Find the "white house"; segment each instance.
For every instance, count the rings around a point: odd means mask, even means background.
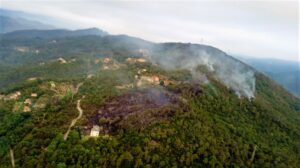
[[[94,137],[98,137],[99,136],[100,128],[98,125],[93,125],[93,128],[91,129],[90,136]]]

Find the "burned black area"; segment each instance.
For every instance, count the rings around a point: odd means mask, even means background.
[[[94,125],[100,125],[103,129],[103,133],[112,133],[121,128],[125,128],[129,127],[134,128],[142,128],[152,123],[165,119],[174,115],[181,103],[179,98],[174,94],[170,92],[166,91],[162,89],[150,88],[152,89],[139,90],[131,91],[127,93],[109,100],[105,104],[101,106],[97,113],[93,115],[89,118],[88,127],[89,129]]]
[[[174,93],[179,94],[182,96],[196,97],[200,96],[203,92],[203,91],[200,86],[199,84],[195,84],[183,83],[184,84],[177,85],[173,87],[170,87],[169,90]]]

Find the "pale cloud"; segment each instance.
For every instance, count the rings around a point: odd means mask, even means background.
[[[202,43],[215,46],[229,53],[259,57],[267,57],[294,60],[299,60],[298,46],[299,44],[298,35],[298,26],[299,22],[297,1],[200,1],[201,2],[191,1],[186,2],[180,1],[172,2],[168,1],[160,2],[156,1],[152,2],[148,1],[102,1],[90,0],[86,1],[80,0],[47,1],[21,0],[3,0],[1,5],[5,8],[18,10],[55,17],[66,20],[65,26],[68,27],[72,23],[77,23],[72,28],[98,27],[113,34],[126,34],[157,42],[178,41],[183,42]]]

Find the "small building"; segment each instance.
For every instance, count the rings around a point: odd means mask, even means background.
[[[106,63],[107,63],[111,62],[111,58],[105,57],[107,58],[104,58],[103,62]]]
[[[37,93],[31,93],[31,97],[37,97]]]
[[[145,72],[147,72],[147,69],[141,69],[137,71],[139,72],[138,73],[139,75]]]
[[[19,91],[18,90],[15,94],[18,96],[21,96],[21,92]]]
[[[143,58],[139,58],[135,61],[138,62],[142,63],[147,62],[147,60]]]
[[[141,75],[143,76],[139,76],[135,79],[137,79],[136,86],[139,87],[144,86],[142,85],[147,85],[151,84],[152,85],[156,85],[160,84],[160,79],[159,77],[155,75],[151,76],[147,76]]]
[[[128,58],[127,57],[126,62],[131,63],[144,63],[148,61],[144,58]]]
[[[16,92],[11,94],[7,96],[6,100],[15,100],[19,98],[20,95],[21,97],[21,92],[19,91]]]
[[[35,77],[30,77],[32,78],[28,78],[27,81],[36,81],[38,79]]]
[[[128,58],[127,57],[126,62],[133,63],[134,63],[134,59],[132,58]]]
[[[50,85],[52,89],[56,87],[55,82],[51,81],[50,80]]]
[[[159,77],[154,75],[155,76],[143,76],[139,77],[142,79],[140,80],[146,81],[153,84],[159,84]]]
[[[31,105],[32,103],[31,99],[27,98],[26,100],[25,98],[24,104]]]
[[[20,52],[28,52],[29,50],[29,48],[27,47],[16,47],[15,49]]]
[[[91,129],[90,136],[94,137],[98,137],[99,135],[99,133],[101,129],[98,125],[93,125],[93,128]]]
[[[160,80],[158,76],[152,76],[152,83],[154,83],[159,84],[159,80]]]
[[[24,106],[23,111],[24,112],[30,112],[31,110],[29,106]]]
[[[66,60],[60,57],[60,58],[57,59],[59,63],[60,62],[62,64],[66,64],[68,62]]]

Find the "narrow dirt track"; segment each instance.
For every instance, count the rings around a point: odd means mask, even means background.
[[[80,105],[81,101],[84,97],[84,95],[81,99],[77,100],[77,109],[79,113],[79,115],[74,119],[72,121],[67,131],[64,135],[64,140],[67,140],[69,134],[72,127],[76,124],[77,120],[78,120],[82,117],[83,111]]]
[[[74,94],[77,94],[79,90],[79,89],[83,84],[83,82],[80,83],[76,86]]]
[[[14,153],[12,148],[10,148],[10,155],[12,167],[14,168],[15,166]]]

